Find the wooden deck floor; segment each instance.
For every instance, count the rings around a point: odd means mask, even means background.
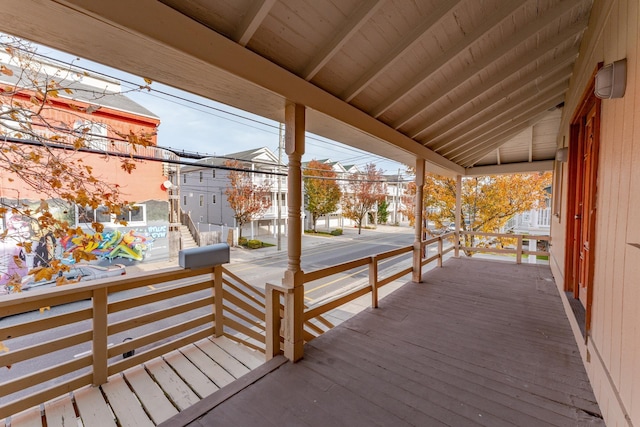
[[[278,358],[247,376],[243,384],[222,389],[165,422],[163,426],[212,426],[216,425],[263,426],[402,426],[555,426],[604,425],[548,267],[468,259],[451,259],[441,268],[424,274],[425,283],[406,285],[384,299],[378,309],[368,309],[305,346],[305,359],[293,365]]]

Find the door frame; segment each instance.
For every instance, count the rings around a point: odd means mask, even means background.
[[[589,245],[591,253],[587,267],[585,319],[585,342],[588,338],[591,327],[591,321],[593,294],[593,282],[595,261],[595,228],[597,200],[597,183],[599,156],[600,132],[601,100],[594,95],[595,82],[595,74],[604,64],[600,63],[595,70],[585,91],[573,115],[570,126],[568,177],[567,213],[565,251],[565,279],[564,288],[566,292],[571,292],[577,300],[579,293],[579,263],[582,228],[586,226],[591,228]],[[588,225],[581,222],[579,204],[583,194],[582,158],[584,154],[584,138],[583,131],[587,116],[595,107],[595,113],[593,129],[594,137],[592,156],[593,160],[594,178],[590,186],[593,211]]]

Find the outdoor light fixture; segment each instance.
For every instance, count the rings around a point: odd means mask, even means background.
[[[595,96],[601,99],[623,98],[626,87],[626,58],[625,58],[603,66],[597,73],[595,79],[595,88],[594,92]]]
[[[568,159],[568,148],[566,147],[562,148],[559,148],[556,153],[556,161],[561,162],[566,162]]]

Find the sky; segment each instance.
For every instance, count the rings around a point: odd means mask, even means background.
[[[155,82],[151,84],[152,91],[133,91],[126,95],[158,116],[161,122],[158,132],[158,146],[220,156],[256,148],[267,147],[277,155],[278,146],[279,124],[271,120]],[[386,174],[397,174],[398,170],[405,171],[406,167],[402,164],[363,152],[331,140],[307,133],[304,161],[329,158],[347,165],[355,164],[361,167],[372,162]],[[37,46],[37,54],[67,63],[120,80],[124,90],[146,84],[142,78],[97,63],[60,52],[45,46]]]

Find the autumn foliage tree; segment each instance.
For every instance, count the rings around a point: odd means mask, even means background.
[[[475,177],[470,177],[462,179],[461,214],[461,227],[463,231],[490,232],[497,232],[502,229],[510,218],[517,214],[526,212],[535,208],[544,208],[547,195],[546,189],[551,185],[551,173],[533,173]],[[433,225],[433,229],[438,230],[455,221],[456,197],[456,180],[431,174],[426,174],[423,196],[424,217]],[[464,242],[465,246],[472,246],[477,243],[474,235],[464,235]],[[415,184],[408,187],[407,196],[415,195]]]
[[[333,170],[332,166],[328,164],[319,162],[315,159],[309,162],[304,172],[304,188],[306,196],[306,208],[311,214],[313,226],[313,231],[316,232],[316,223],[319,217],[329,214],[336,211],[342,194],[339,184],[336,181],[337,175]]]
[[[119,162],[124,172],[131,173],[136,167],[135,161],[127,155],[134,153],[137,146],[152,145],[152,134],[139,131],[121,132],[90,118],[100,109],[100,99],[110,95],[105,91],[83,92],[81,102],[76,99],[76,82],[83,73],[75,68],[38,60],[35,46],[18,38],[4,35],[0,37],[0,152],[0,174],[3,178],[2,196],[0,200],[0,215],[20,219],[41,236],[48,234],[56,238],[73,237],[77,248],[66,255],[77,261],[95,259],[94,255],[81,249],[92,240],[92,231],[72,226],[70,216],[74,205],[94,209],[99,207],[107,214],[118,215],[132,203],[123,199],[119,186],[95,175],[92,167],[84,161],[81,152],[89,152]],[[31,254],[33,241],[22,233],[12,233],[7,227],[0,236],[1,243],[16,245],[24,252]],[[59,272],[69,268],[58,260],[53,260],[46,265],[35,268],[28,273],[35,275],[35,280],[50,279]],[[102,147],[92,146],[94,125],[101,126],[105,136]],[[20,277],[14,273],[7,281],[13,291],[20,291]],[[115,155],[115,139],[128,147]],[[13,262],[19,266],[24,263],[24,256],[14,255]],[[96,233],[102,230],[103,224],[95,222],[90,225]],[[36,195],[39,200],[29,200],[24,195]],[[59,284],[65,281],[64,277],[59,277]],[[148,88],[149,80],[141,88]]]
[[[358,229],[360,235],[364,218],[373,210],[377,203],[385,199],[385,186],[383,180],[383,171],[376,168],[375,164],[371,163],[366,165],[364,173],[357,173],[352,175],[347,186],[348,190],[343,194],[342,203],[343,215],[347,218],[351,219],[356,222]]]
[[[271,185],[267,182],[254,179],[251,172],[242,170],[242,164],[236,160],[227,160],[224,164],[229,170],[228,178],[229,184],[225,191],[229,205],[234,212],[233,216],[239,229],[239,237],[242,238],[242,229],[244,225],[263,216],[266,211],[271,207]]]

